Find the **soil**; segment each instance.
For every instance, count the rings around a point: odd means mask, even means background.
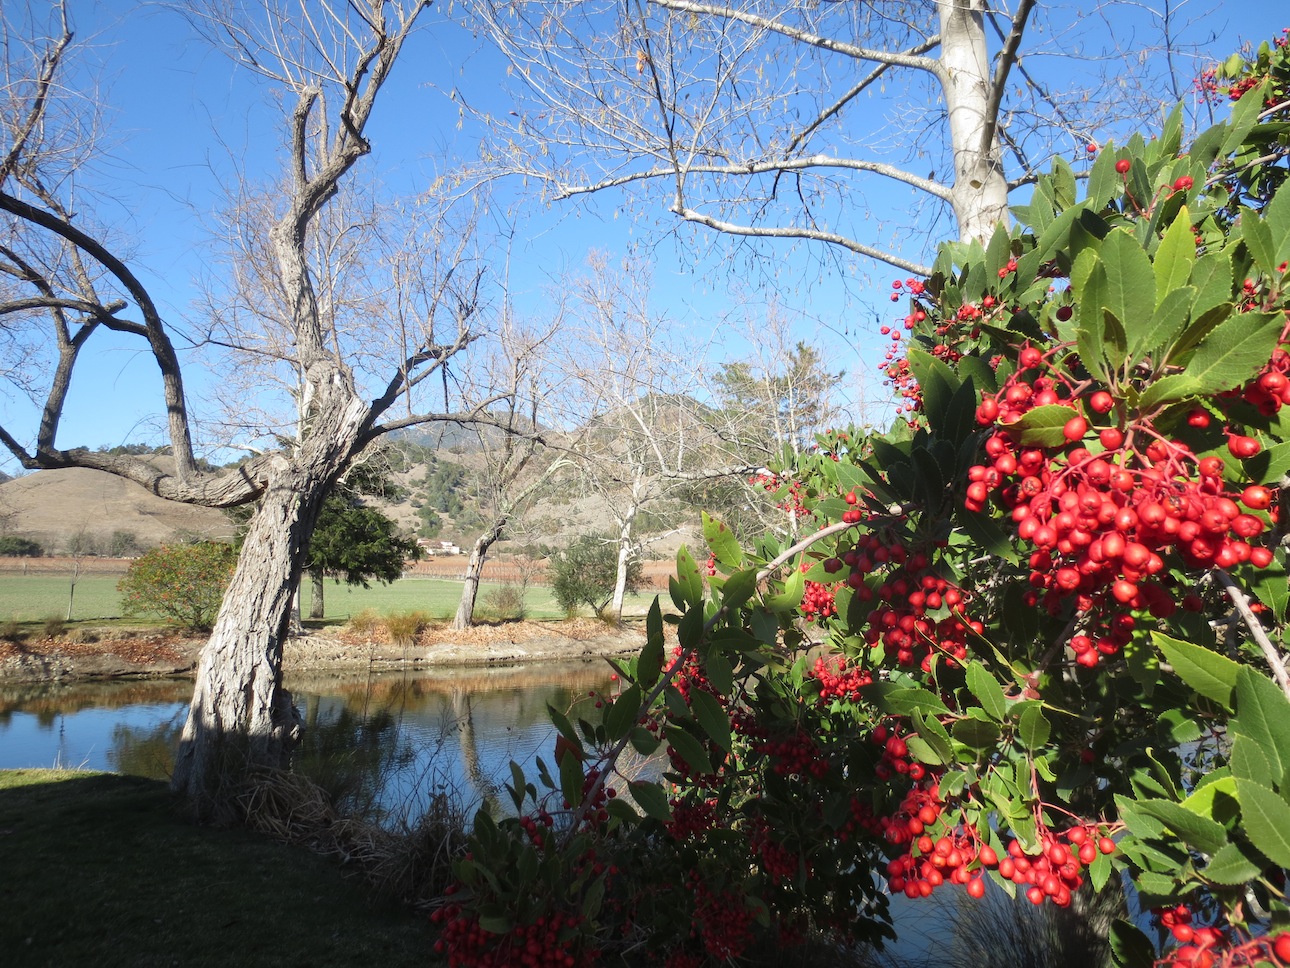
[[[291,639],[284,650],[284,670],[292,672],[330,670],[454,667],[558,661],[634,655],[644,643],[644,627],[630,624],[616,630],[597,620],[581,620],[557,622],[517,622],[478,626],[461,632],[438,626],[424,630],[413,645],[401,646],[390,643],[379,627],[363,634],[347,627],[312,630]],[[204,639],[151,630],[77,628],[71,635],[54,638],[27,638],[20,642],[0,639],[0,680],[13,682],[126,677],[161,677],[193,674]]]

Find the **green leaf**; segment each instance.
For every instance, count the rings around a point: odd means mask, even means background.
[[[649,757],[653,755],[661,744],[661,740],[648,729],[642,726],[634,726],[630,732],[629,736],[632,747],[643,756]]]
[[[917,735],[910,735],[905,739],[910,752],[919,762],[934,766],[943,765],[946,761],[932,744]]]
[[[1189,846],[1208,855],[1215,855],[1227,842],[1226,832],[1221,824],[1213,820],[1199,815],[1174,802],[1159,799],[1139,800],[1137,809],[1161,821]]]
[[[967,665],[967,685],[972,694],[981,704],[983,710],[996,722],[1003,722],[1007,712],[1007,703],[1002,688],[999,683],[984,667],[978,660],[973,660]]]
[[[1018,732],[1024,746],[1031,751],[1038,750],[1047,744],[1051,733],[1051,725],[1044,716],[1041,705],[1037,702],[1029,702],[1024,705],[1020,718]]]
[[[722,523],[704,511],[702,517],[703,533],[711,551],[722,565],[729,569],[739,568],[743,561],[743,554],[733,533]]]
[[[918,711],[928,712],[934,715],[947,714],[949,710],[939,696],[927,690],[919,688],[902,687],[890,682],[877,682],[860,690],[865,700],[871,703],[883,713],[899,716],[909,716]]]
[[[1089,867],[1089,875],[1091,883],[1095,892],[1100,892],[1108,881],[1113,869],[1110,855],[1104,854],[1099,850],[1094,861]]]
[[[703,584],[698,565],[685,546],[681,546],[677,551],[676,562],[676,577],[669,580],[669,590],[674,606],[679,610],[696,606],[702,601],[703,591]]]
[[[1248,884],[1261,874],[1263,865],[1255,859],[1249,856],[1249,849],[1236,843],[1229,843],[1215,853],[1201,873],[1207,879],[1218,884],[1234,886]]]
[[[1136,361],[1148,354],[1158,356],[1153,351],[1170,346],[1187,325],[1192,304],[1196,296],[1196,290],[1189,286],[1181,286],[1164,294],[1147,325],[1130,338],[1129,356]]]
[[[910,369],[918,383],[923,395],[923,411],[927,415],[929,426],[934,430],[940,429],[947,418],[949,405],[954,393],[960,387],[960,380],[944,362],[919,349],[910,348],[907,353]]]
[[[1123,919],[1118,919],[1111,925],[1109,936],[1113,962],[1119,968],[1152,968],[1156,959],[1155,948],[1145,934],[1133,924]]]
[[[705,690],[691,687],[689,697],[691,709],[696,720],[710,739],[727,752],[731,752],[731,734],[730,723],[726,713],[717,699]]]
[[[1197,317],[1214,308],[1230,301],[1232,295],[1233,273],[1230,253],[1224,252],[1208,253],[1199,258],[1194,266],[1190,282],[1191,286],[1197,290],[1197,296],[1192,309],[1193,315]]]
[[[1201,695],[1218,703],[1228,710],[1232,710],[1232,693],[1236,685],[1239,664],[1206,648],[1169,637],[1159,632],[1152,632],[1153,642],[1186,685]]]
[[[658,681],[662,670],[664,647],[664,638],[662,616],[659,601],[656,596],[647,614],[646,623],[647,636],[646,642],[636,666],[637,681],[644,687],[648,688]]]
[[[1198,787],[1181,803],[1182,807],[1198,815],[1212,819],[1221,824],[1225,824],[1236,816],[1239,811],[1235,781],[1234,777],[1229,774]]]
[[[915,729],[924,742],[934,750],[939,762],[944,763],[953,763],[953,749],[949,734],[941,723],[935,717],[923,715],[920,711],[916,710],[912,717]]]
[[[728,578],[721,590],[720,597],[722,607],[733,612],[745,604],[752,596],[756,590],[758,572],[756,568],[749,568],[735,573]]]
[[[631,797],[646,815],[661,822],[665,823],[671,820],[671,810],[666,796],[658,783],[642,781],[628,781],[628,789]]]
[[[564,798],[573,808],[581,804],[583,796],[583,787],[585,779],[582,763],[577,756],[566,754],[558,759],[557,763],[560,779],[561,792]]]
[[[1290,703],[1278,687],[1265,676],[1246,666],[1238,671],[1236,686],[1236,716],[1231,724],[1233,730],[1258,744],[1268,764],[1273,782],[1277,784],[1290,766]]]
[[[666,736],[669,744],[686,763],[698,774],[710,774],[714,772],[711,762],[706,751],[698,740],[683,729],[675,725],[669,725],[666,729]]]
[[[1234,777],[1262,782],[1269,780],[1272,776],[1272,772],[1260,745],[1253,739],[1241,733],[1236,733],[1232,745],[1229,762]]]
[[[1252,780],[1238,777],[1236,781],[1238,797],[1241,806],[1242,828],[1255,848],[1275,864],[1284,868],[1290,868],[1290,806],[1270,788]]]
[[[1281,274],[1276,271],[1279,264],[1277,257],[1277,247],[1270,227],[1266,224],[1250,209],[1242,208],[1239,220],[1240,233],[1247,250],[1257,267],[1274,279]]]
[[[1059,404],[1049,404],[1035,407],[1024,414],[1017,420],[1010,423],[1000,423],[1002,429],[1017,434],[1021,445],[1029,447],[1057,447],[1065,444],[1064,427],[1069,420],[1080,414],[1070,406]]]
[[[998,740],[1000,735],[1000,727],[994,723],[972,718],[965,718],[955,722],[950,730],[956,741],[973,749],[983,750],[992,748]]]
[[[1106,275],[1105,302],[1103,307],[1119,321],[1130,345],[1138,340],[1152,318],[1156,307],[1157,279],[1151,260],[1132,233],[1125,229],[1115,229],[1103,241],[1100,255],[1103,268]],[[1124,361],[1122,355],[1119,359],[1111,358],[1112,365],[1117,366]],[[1189,272],[1190,266],[1180,268]]]
[[[605,712],[604,721],[607,735],[610,741],[617,741],[626,736],[638,721],[642,699],[641,687],[635,684],[622,693]]]
[[[804,593],[805,577],[799,568],[794,568],[790,574],[784,581],[784,589],[782,593],[772,594],[765,597],[766,606],[772,611],[778,613],[791,612],[800,605]]]
[[[1198,392],[1211,393],[1229,389],[1247,380],[1267,362],[1279,342],[1284,320],[1280,313],[1240,313],[1220,323],[1201,343],[1187,363],[1186,374],[1197,382]],[[1184,362],[1171,356],[1170,363]]]

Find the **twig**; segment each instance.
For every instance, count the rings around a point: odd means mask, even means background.
[[[1228,596],[1235,606],[1262,652],[1272,672],[1274,678],[1288,699],[1290,699],[1290,676],[1287,672],[1285,661],[1267,635],[1260,622],[1251,609],[1247,595],[1234,581],[1227,572],[1221,569],[1215,569],[1214,573],[1222,584]]]

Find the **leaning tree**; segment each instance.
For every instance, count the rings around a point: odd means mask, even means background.
[[[126,477],[164,498],[218,508],[258,501],[232,581],[202,658],[172,784],[205,810],[220,804],[228,779],[251,767],[283,766],[300,726],[281,682],[281,656],[306,548],[329,489],[370,442],[393,429],[465,413],[427,410],[416,390],[470,344],[481,279],[466,255],[466,232],[451,245],[422,231],[416,236],[426,247],[411,270],[404,261],[386,276],[406,283],[372,292],[358,329],[330,309],[327,269],[313,244],[321,222],[346,215],[336,205],[360,161],[371,152],[368,126],[378,99],[427,1],[322,3],[269,0],[252,8],[213,0],[184,7],[191,24],[274,96],[284,137],[283,169],[258,217],[267,226],[258,255],[271,272],[281,313],[264,312],[260,340],[223,339],[225,373],[231,376],[250,358],[270,357],[295,376],[296,427],[285,442],[227,469],[203,470],[194,454],[193,421],[174,329],[111,229],[96,217],[94,196],[83,190],[101,148],[93,139],[94,121],[65,98],[74,33],[64,4],[41,15],[6,9],[5,143],[0,160],[0,205],[7,223],[0,249],[0,317],[13,344],[37,348],[17,373],[41,395],[37,429],[0,426],[0,440],[26,468],[87,467]],[[65,448],[59,439],[60,423],[84,354],[108,333],[132,340],[155,361],[167,417],[174,466],[163,468],[134,456]],[[355,219],[350,231],[359,236],[374,231],[372,223]]]

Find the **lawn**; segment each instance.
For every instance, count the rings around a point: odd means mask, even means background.
[[[0,960],[12,968],[70,965],[211,968],[233,965],[357,968],[435,965],[432,928],[424,917],[374,901],[368,889],[330,860],[241,831],[196,827],[177,818],[163,783],[136,777],[54,771],[0,771]]]
[[[401,579],[389,585],[375,584],[366,589],[327,581],[324,595],[326,619],[342,621],[368,608],[382,614],[420,610],[435,618],[450,618],[455,612],[461,596],[462,582],[449,580],[411,577]],[[0,574],[0,621],[37,622],[53,616],[66,618],[72,588],[70,578],[39,574]],[[118,575],[82,575],[76,582],[72,599],[72,620],[111,619],[121,617],[120,596],[116,589]],[[530,586],[525,594],[529,618],[564,618],[547,586]],[[644,614],[653,598],[651,594],[628,596],[625,610],[626,614]],[[486,610],[490,593],[497,586],[484,583],[481,587],[477,606],[481,614]],[[303,605],[308,610],[310,592],[306,585]]]

